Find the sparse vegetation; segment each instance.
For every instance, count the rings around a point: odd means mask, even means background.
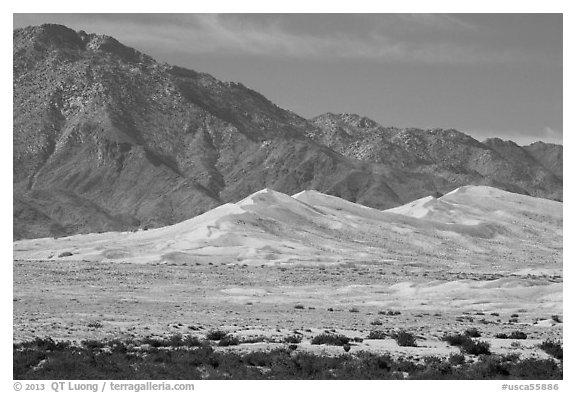
[[[338,334],[330,334],[324,333],[314,337],[311,341],[311,345],[320,345],[324,344],[327,345],[342,346],[349,343],[350,339],[344,335]]]
[[[219,379],[436,379],[514,379],[559,380],[563,378],[562,366],[552,359],[520,359],[516,354],[479,356],[475,362],[466,362],[463,354],[452,354],[446,358],[431,356],[419,361],[360,351],[353,353],[346,353],[351,347],[347,343],[342,345],[344,352],[338,356],[324,356],[301,351],[294,352],[298,345],[267,351],[255,351],[244,354],[233,352],[214,351],[212,347],[205,345],[194,348],[177,347],[172,349],[151,347],[137,350],[135,346],[139,341],[84,341],[78,346],[46,338],[13,345],[13,378],[18,380],[41,379],[46,380],[69,379],[79,380],[96,379],[134,379],[147,380],[170,379],[178,380]]]
[[[453,346],[458,346],[465,353],[472,355],[490,355],[490,346],[488,342],[482,341],[475,341],[469,336],[465,334],[457,334],[455,335],[448,335],[444,336],[443,340],[447,342]]]
[[[538,346],[543,350],[543,351],[557,359],[562,360],[563,360],[563,347],[560,341],[556,341],[548,339]]]
[[[299,344],[302,340],[302,336],[296,335],[292,335],[284,338],[283,341],[284,343]]]
[[[224,331],[220,330],[212,330],[208,332],[206,336],[206,339],[214,341],[216,341],[220,340],[226,336],[227,336],[228,333]]]
[[[459,353],[454,353],[449,356],[448,361],[451,365],[459,365],[464,364],[465,360],[465,356]]]
[[[524,332],[517,330],[509,334],[508,337],[509,339],[520,340],[527,339],[528,336]]]
[[[240,342],[238,338],[234,336],[230,335],[226,335],[219,340],[218,346],[224,347],[227,346],[235,346],[240,344]]]
[[[297,304],[293,307],[296,309],[305,309],[305,307],[301,304]]]
[[[410,333],[403,330],[396,333],[394,337],[398,345],[404,347],[417,347],[416,338],[412,333]]]
[[[384,339],[388,336],[384,331],[378,330],[372,330],[367,337],[367,339],[377,339],[379,340]]]
[[[467,336],[475,338],[481,337],[481,335],[480,331],[476,328],[470,328],[466,330],[465,333]]]
[[[471,340],[466,342],[461,346],[461,350],[466,353],[472,355],[490,355],[491,353],[490,348],[490,344],[485,341],[477,341]]]

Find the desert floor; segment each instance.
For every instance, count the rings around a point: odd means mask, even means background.
[[[310,345],[310,339],[317,334],[327,331],[363,338],[351,350],[387,351],[406,356],[447,355],[458,350],[440,339],[445,333],[460,333],[471,327],[476,327],[495,353],[517,352],[524,356],[548,357],[536,346],[546,339],[562,339],[562,324],[551,318],[562,320],[562,279],[560,275],[502,274],[495,272],[459,272],[442,269],[423,269],[416,264],[399,266],[393,263],[351,263],[324,265],[258,265],[226,264],[216,262],[188,264],[127,264],[75,261],[14,261],[13,309],[14,343],[48,335],[56,340],[72,340],[165,336],[178,333],[202,337],[211,329],[222,329],[242,338],[265,336],[270,339],[281,339],[297,331],[305,335],[299,350],[342,354],[342,347]],[[365,339],[372,329],[392,333],[402,328],[418,336],[418,347],[399,347],[393,339],[375,340]],[[263,342],[222,349],[242,351],[287,345]],[[529,335],[527,340],[495,339],[494,334],[511,332],[519,330]],[[388,311],[398,311],[400,315],[388,315]]]

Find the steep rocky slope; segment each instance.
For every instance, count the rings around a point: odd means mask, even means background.
[[[563,176],[563,147],[564,146],[541,142],[536,142],[523,147],[530,155],[542,165],[561,179]]]

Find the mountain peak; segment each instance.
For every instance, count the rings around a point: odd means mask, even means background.
[[[14,49],[32,48],[36,50],[42,49],[49,50],[70,50],[100,52],[111,54],[117,56],[124,61],[132,63],[137,62],[153,62],[152,58],[130,47],[124,45],[111,36],[88,33],[82,30],[76,31],[66,26],[57,24],[44,24],[39,26],[31,26],[15,29],[13,33],[14,41]]]

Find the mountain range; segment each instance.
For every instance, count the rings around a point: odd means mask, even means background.
[[[352,114],[324,114],[309,120],[279,107],[260,94],[238,83],[220,81],[207,74],[162,63],[107,36],[78,32],[61,25],[46,24],[13,30],[13,205],[15,239],[60,236],[93,232],[134,230],[138,228],[154,228],[182,222],[223,204],[236,202],[261,189],[268,188],[286,194],[294,194],[304,190],[314,190],[376,209],[389,209],[426,196],[438,197],[460,186],[485,185],[537,197],[562,201],[562,146],[539,142],[528,146],[520,146],[510,141],[491,139],[481,142],[457,130],[427,130],[384,127],[365,117]]]

